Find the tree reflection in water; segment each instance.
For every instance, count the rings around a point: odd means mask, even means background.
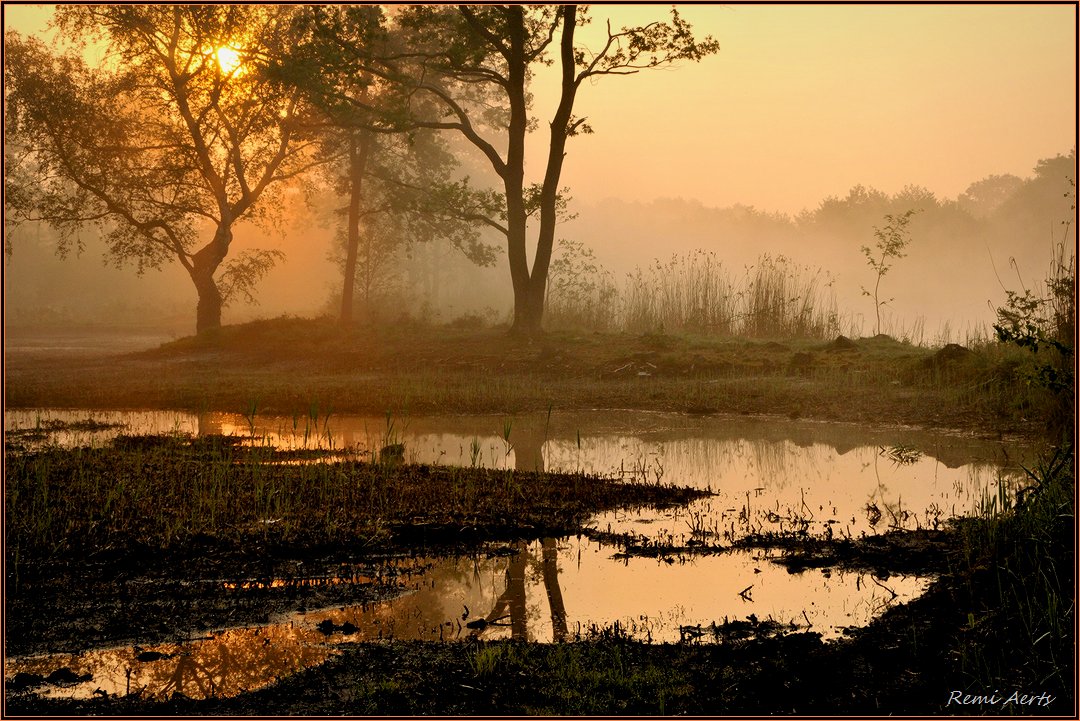
[[[505,589],[495,602],[490,612],[483,618],[484,624],[479,628],[475,628],[470,635],[475,638],[481,636],[489,625],[500,625],[500,619],[509,616],[512,640],[528,640],[525,579],[527,566],[534,560],[525,541],[519,541],[506,571]],[[543,538],[541,545],[541,574],[549,604],[554,642],[565,642],[567,635],[567,618],[559,580],[557,540],[553,538]],[[546,428],[530,423],[511,436],[517,471],[542,472],[546,469],[543,448],[547,438]]]
[[[145,679],[145,686],[151,694],[168,698],[175,692],[194,698],[234,695],[243,691],[257,689],[272,681],[292,674],[300,670],[323,662],[338,651],[328,647],[313,644],[310,631],[292,624],[254,629],[239,629],[227,631],[179,655],[176,665],[171,669],[163,662],[150,663],[150,672]]]

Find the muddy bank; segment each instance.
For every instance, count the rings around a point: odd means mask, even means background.
[[[960,707],[948,702],[965,684],[955,652],[958,636],[964,635],[960,590],[943,583],[919,600],[893,610],[846,641],[824,645],[814,633],[798,633],[775,637],[735,639],[719,644],[645,645],[610,636],[566,644],[525,644],[514,642],[444,643],[396,642],[342,646],[342,654],[265,689],[226,699],[193,700],[177,697],[159,704],[135,697],[101,698],[81,702],[45,701],[9,690],[7,710],[10,714],[83,715],[388,715],[405,714],[472,715],[684,714],[699,715],[756,714],[1068,714],[1072,702],[1067,689],[1041,688],[1055,699],[1044,706],[989,705]]]
[[[331,623],[322,632],[337,635],[333,652],[319,664],[262,689],[226,698],[189,699],[177,694],[164,701],[105,692],[85,701],[44,700],[29,692],[43,683],[58,689],[76,681],[70,668],[56,668],[38,678],[10,678],[5,689],[9,715],[380,715],[413,714],[463,715],[698,714],[1063,714],[1072,708],[1072,689],[1058,679],[1030,689],[1030,680],[1017,676],[1018,691],[1055,697],[1045,707],[961,706],[948,703],[955,693],[977,694],[970,681],[978,643],[989,630],[971,619],[996,592],[997,580],[988,566],[970,567],[962,551],[965,521],[940,532],[892,532],[853,543],[843,539],[799,539],[770,557],[797,575],[802,568],[870,568],[889,586],[888,572],[941,571],[937,581],[919,599],[891,608],[867,626],[829,643],[811,628],[783,628],[757,615],[752,596],[746,599],[746,615],[700,633],[687,632],[680,644],[642,644],[617,626],[572,633],[566,644],[473,640],[446,642],[385,641],[349,643],[347,624]],[[263,623],[275,612],[376,600],[409,589],[422,567],[410,565],[409,557],[362,551],[324,555],[292,551],[224,552],[211,546],[193,547],[167,558],[133,550],[88,565],[73,561],[21,580],[14,607],[9,577],[8,618],[34,618],[27,628],[8,628],[9,639],[40,637],[50,649],[189,639],[197,629]],[[269,584],[270,579],[337,575],[348,561],[355,580],[340,584]],[[456,549],[482,555],[507,552],[499,547],[462,543]],[[253,582],[243,587],[220,582],[223,574],[245,572]],[[148,666],[158,663],[152,651],[143,651]],[[747,539],[749,547],[766,539]]]
[[[100,354],[5,352],[8,407],[63,407],[205,409],[241,412],[257,399],[264,411],[286,415],[307,412],[313,403],[352,413],[517,413],[596,408],[657,410],[704,414],[764,415],[971,431],[990,436],[1020,434],[1033,438],[1042,431],[1031,410],[1045,399],[1016,395],[1021,372],[1018,360],[995,348],[938,363],[934,351],[882,337],[849,341],[855,349],[838,353],[828,342],[805,340],[774,342],[708,336],[550,333],[535,341],[516,339],[499,329],[470,330],[447,328],[371,328],[347,332],[321,321],[279,319],[222,328],[218,334],[182,339],[150,351],[110,356]]]

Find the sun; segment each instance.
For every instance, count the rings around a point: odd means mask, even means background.
[[[242,61],[239,51],[229,46],[223,46],[218,48],[215,52],[218,64],[222,71],[226,74],[231,74],[240,68]]]

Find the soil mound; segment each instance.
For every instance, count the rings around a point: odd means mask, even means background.
[[[843,335],[839,335],[838,337],[825,346],[825,350],[832,351],[858,351],[858,346],[855,342]]]
[[[935,353],[933,357],[935,364],[944,364],[963,360],[973,355],[973,351],[963,346],[949,342]]]

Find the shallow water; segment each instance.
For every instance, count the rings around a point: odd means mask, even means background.
[[[676,510],[620,510],[595,517],[589,524],[595,531],[632,534],[637,545],[724,546],[750,533],[796,531],[822,536],[857,536],[898,528],[934,528],[950,517],[972,513],[984,497],[1019,485],[1030,450],[997,442],[904,429],[865,430],[852,425],[634,412],[594,412],[523,417],[477,416],[409,418],[345,417],[275,417],[155,412],[6,411],[5,430],[31,429],[53,421],[113,423],[117,427],[47,434],[55,443],[102,444],[118,433],[236,434],[281,448],[348,448],[364,457],[391,443],[404,443],[406,460],[430,463],[591,472],[709,489],[715,494]],[[822,569],[792,573],[770,561],[770,549],[708,554],[669,553],[660,557],[626,557],[621,548],[580,537],[521,543],[491,557],[419,559],[401,597],[383,603],[296,612],[260,628],[218,629],[184,645],[97,650],[78,655],[9,659],[8,671],[47,674],[63,666],[93,677],[82,683],[42,687],[51,695],[117,694],[142,689],[145,694],[231,695],[328,659],[340,642],[386,639],[460,640],[473,636],[549,642],[613,633],[651,642],[718,640],[725,620],[775,623],[837,639],[845,628],[864,626],[889,606],[908,601],[925,592],[931,577],[874,578],[873,574]],[[346,568],[338,573],[288,582],[337,583],[352,576]],[[254,581],[224,579],[224,594]],[[137,654],[151,649],[166,657],[139,662]],[[479,629],[467,626],[482,619],[495,622]]]
[[[53,421],[74,422],[91,420],[116,426],[96,431],[64,431],[48,434],[51,441],[66,445],[104,443],[119,433],[140,434],[238,435],[279,448],[345,448],[368,458],[388,444],[404,444],[406,460],[419,463],[597,473],[648,482],[674,483],[708,490],[716,494],[671,512],[619,511],[598,516],[591,525],[601,532],[632,533],[651,543],[728,543],[750,533],[804,531],[816,535],[856,537],[895,528],[937,528],[948,518],[972,514],[985,497],[996,498],[1001,484],[1011,492],[1024,480],[1020,462],[1028,460],[1032,450],[1005,443],[910,429],[863,429],[855,425],[730,417],[702,417],[646,412],[584,412],[515,416],[378,417],[321,415],[282,417],[216,413],[45,411],[5,411],[5,430],[31,429]]]
[[[91,355],[113,355],[117,353],[133,352],[151,349],[178,338],[178,333],[169,333],[158,331],[134,332],[118,330],[96,329],[92,331],[40,331],[36,332],[10,331],[5,334],[5,353],[32,355],[57,355],[68,354]]]
[[[612,549],[577,537],[518,544],[493,557],[413,559],[417,572],[407,578],[404,595],[386,602],[290,613],[265,626],[216,630],[186,643],[92,650],[84,653],[8,659],[8,676],[21,672],[47,676],[60,667],[90,678],[77,683],[43,685],[40,692],[46,696],[83,698],[131,693],[166,699],[176,692],[195,698],[232,695],[260,687],[296,671],[326,661],[342,643],[396,639],[452,642],[475,638],[557,642],[612,634],[649,642],[722,642],[724,621],[776,622],[786,631],[811,630],[830,640],[841,636],[845,628],[863,626],[888,607],[908,601],[924,591],[931,579],[911,576],[878,579],[867,573],[810,570],[795,575],[770,562],[764,551],[671,559],[635,558],[612,559]],[[311,582],[332,583],[343,578],[322,577]],[[138,660],[150,651],[150,660]]]

